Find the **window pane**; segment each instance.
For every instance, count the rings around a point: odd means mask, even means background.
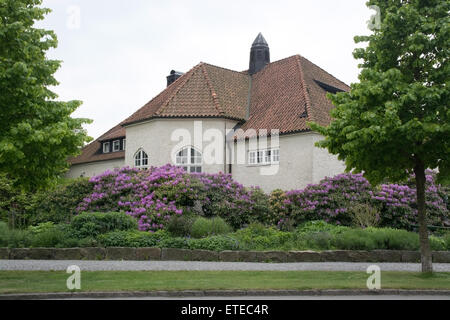
[[[271,161],[271,150],[267,150],[266,152],[265,150],[265,163],[270,163]]]

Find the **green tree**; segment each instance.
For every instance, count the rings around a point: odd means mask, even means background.
[[[371,183],[376,184],[387,178],[393,181],[404,180],[409,174],[414,173],[416,182],[419,231],[420,236],[422,267],[422,272],[432,272],[432,264],[426,219],[425,204],[425,168],[438,169],[440,180],[448,179],[450,171],[450,150],[449,71],[450,26],[449,22],[450,0],[369,0],[366,5],[379,7],[381,15],[381,25],[368,36],[356,36],[355,43],[367,42],[367,47],[355,49],[354,58],[362,60],[359,82],[352,84],[350,92],[328,95],[336,107],[331,114],[334,120],[327,128],[312,123],[311,127],[326,137],[316,145],[329,149],[330,153],[338,155],[339,159],[344,160],[348,171],[363,172]]]
[[[84,143],[90,140],[82,126],[83,123],[90,123],[89,119],[77,119],[70,116],[82,102],[78,101],[61,102],[56,100],[57,96],[48,87],[59,85],[53,75],[60,66],[60,61],[47,59],[46,50],[57,47],[57,39],[53,31],[34,28],[35,21],[43,19],[50,10],[40,7],[42,0],[0,0],[0,142],[0,174],[6,174],[14,183],[16,188],[33,191],[52,183],[68,167],[67,158],[79,153]]]

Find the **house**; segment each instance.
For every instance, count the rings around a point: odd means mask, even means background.
[[[251,46],[249,70],[239,72],[201,62],[186,73],[172,71],[167,78],[167,88],[129,117],[85,147],[80,155],[70,160],[71,165],[67,177],[91,176],[99,174],[106,170],[127,166],[145,169],[151,166],[160,166],[169,163],[184,167],[188,172],[229,173],[237,181],[247,186],[257,185],[268,191],[279,188],[286,190],[302,188],[311,183],[317,183],[326,176],[332,176],[344,171],[344,164],[324,149],[317,148],[313,144],[324,137],[308,128],[308,120],[327,126],[331,120],[329,112],[334,107],[325,94],[349,90],[348,86],[300,55],[296,55],[274,62],[270,62],[270,49],[263,35],[259,34]]]

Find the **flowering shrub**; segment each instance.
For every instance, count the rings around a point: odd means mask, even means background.
[[[409,180],[407,184],[403,185],[393,184],[384,184],[380,186],[378,190],[370,193],[372,201],[381,208],[381,225],[405,229],[411,229],[413,225],[417,225],[417,215],[416,192],[413,175]],[[442,226],[448,218],[449,212],[443,197],[442,187],[435,184],[434,177],[431,171],[427,171],[426,178],[426,203],[427,223],[436,226]]]
[[[248,189],[232,180],[231,175],[221,174],[208,174],[202,173],[188,174],[181,168],[170,165],[166,165],[158,168],[153,167],[148,170],[142,171],[137,169],[125,168],[106,172],[90,179],[94,192],[84,199],[78,206],[77,212],[96,211],[123,211],[137,219],[140,231],[155,231],[164,229],[173,216],[178,216],[195,211],[196,207],[200,206],[200,213],[209,216],[220,216],[235,228],[239,227],[250,222],[253,216],[258,216],[260,211],[267,210],[267,206],[261,205],[261,198],[265,199],[265,195],[257,188]]]
[[[298,225],[306,221],[321,220],[339,225],[349,225],[352,219],[348,213],[348,208],[357,201],[363,203],[370,200],[369,192],[371,187],[367,180],[360,174],[341,174],[331,178],[326,178],[318,184],[312,185],[308,185],[304,190],[295,190],[287,192],[284,202],[285,211],[281,213],[280,221],[287,219],[292,219]]]
[[[309,185],[304,190],[295,190],[287,192],[284,204],[279,211],[279,225],[283,227],[289,219],[298,225],[306,221],[322,220],[339,225],[352,225],[352,218],[349,209],[359,204],[370,206],[379,211],[379,225],[383,227],[390,227],[402,229],[413,229],[413,225],[417,225],[417,215],[416,194],[413,176],[405,185],[393,184],[384,184],[374,189],[361,174],[354,174],[346,173],[322,180],[319,184]],[[431,171],[428,171],[426,177],[426,206],[428,223],[435,226],[443,226],[449,218],[449,212],[445,199],[445,193],[440,185],[436,185]]]
[[[247,188],[233,180],[230,174],[222,174],[224,173],[215,174],[197,173],[192,175],[201,182],[202,186],[198,192],[202,195],[198,198],[201,202],[203,212],[207,216],[218,216],[222,218],[233,227],[238,228],[249,223],[268,213],[268,209],[267,196],[257,187]]]

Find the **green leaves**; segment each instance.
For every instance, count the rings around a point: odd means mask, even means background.
[[[57,44],[56,36],[53,31],[34,28],[34,22],[42,19],[51,10],[39,7],[43,1],[37,0],[0,0],[0,110],[0,173],[8,175],[15,183],[16,187],[26,190],[34,190],[49,185],[68,168],[67,158],[79,153],[84,143],[90,140],[82,125],[91,121],[86,119],[73,119],[70,115],[81,105],[80,101],[59,102],[55,100],[58,96],[48,88],[58,84],[53,75],[60,66],[60,61],[46,59],[46,51],[50,48],[55,48]]]
[[[394,1],[370,0],[367,5],[378,5],[381,10],[381,29],[368,36],[356,36],[355,42],[368,42],[367,48],[359,48],[354,51],[354,57],[363,60],[359,83],[352,84],[351,91],[328,96],[336,107],[332,112],[334,120],[326,129],[311,123],[312,128],[327,137],[318,146],[327,148],[331,153],[339,155],[339,159],[345,159],[347,170],[363,171],[372,183],[377,183],[386,178],[397,180],[404,178],[407,170],[414,167],[414,159],[420,159],[426,167],[439,169],[440,175],[448,177],[448,163],[450,156],[450,115],[448,106],[450,99],[448,77],[450,70],[448,59],[450,44],[450,16],[450,0],[408,1]]]

